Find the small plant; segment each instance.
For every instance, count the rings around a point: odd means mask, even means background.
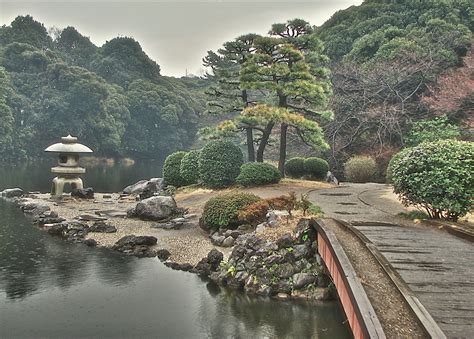
[[[320,206],[317,205],[311,202],[309,207],[308,209],[308,213],[311,215],[323,216],[324,214],[324,213]]]
[[[324,179],[329,169],[329,165],[328,162],[323,159],[316,157],[311,157],[304,160],[304,171],[305,175],[307,175],[311,178],[317,179],[320,180]]]
[[[422,211],[415,210],[407,212],[402,212],[397,215],[413,220],[418,219],[422,220],[423,219],[428,219],[429,217],[429,215]]]
[[[196,150],[193,150],[184,155],[181,161],[180,168],[180,174],[184,181],[186,185],[197,184],[199,179],[199,161],[200,151]]]
[[[285,164],[285,173],[288,177],[295,178],[301,178],[305,173],[304,167],[304,163],[305,159],[301,157],[296,157],[289,159]]]
[[[238,212],[245,207],[260,200],[258,196],[248,193],[228,193],[219,195],[208,200],[205,205],[200,221],[205,228],[215,229],[216,230],[222,228],[233,228],[239,225],[240,223],[238,219]]]
[[[166,158],[163,167],[163,177],[167,185],[171,185],[177,187],[185,186],[186,182],[181,175],[180,170],[181,162],[182,158],[187,154],[183,151],[179,151],[171,154]]]
[[[266,215],[269,209],[269,203],[265,200],[261,200],[256,202],[249,205],[245,206],[240,210],[239,210],[237,215],[238,219],[241,224],[249,224],[255,226],[265,221],[266,219]]]
[[[268,163],[254,162],[249,162],[241,166],[240,173],[236,180],[238,184],[246,187],[251,186],[256,186],[277,183],[279,182],[281,178],[278,169],[274,166]]]
[[[308,198],[309,195],[307,193],[305,194],[301,194],[301,198],[300,199],[297,203],[297,207],[303,211],[303,216],[306,216],[306,213],[311,205],[311,203]]]
[[[366,156],[354,156],[345,163],[344,168],[344,173],[346,181],[357,183],[362,183],[369,182],[373,181],[377,171],[377,166],[376,162],[373,158]]]
[[[243,163],[243,154],[239,147],[228,141],[218,141],[210,141],[202,150],[199,159],[199,172],[201,180],[206,187],[215,188],[222,188],[233,184],[240,172],[240,168]]]
[[[294,248],[292,247],[288,247],[287,250],[290,254],[291,253],[294,251]]]
[[[294,192],[290,192],[289,194],[285,196],[280,196],[275,198],[265,199],[268,203],[270,208],[274,210],[286,210],[291,218],[292,214],[292,210],[293,211],[295,207],[297,202],[296,193]]]

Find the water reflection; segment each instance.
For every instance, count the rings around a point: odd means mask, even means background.
[[[175,338],[238,337],[247,338],[263,337],[330,338],[346,338],[350,337],[340,309],[336,303],[323,304],[315,306],[299,305],[252,298],[204,283],[195,275],[170,270],[156,259],[140,259],[124,256],[105,249],[90,248],[80,244],[69,244],[34,227],[22,213],[10,204],[0,200],[0,337],[152,337]],[[89,171],[89,183],[98,190],[116,191],[139,179],[155,176],[155,166],[143,166],[141,170],[136,172],[110,168]],[[50,165],[45,165],[43,170],[25,167],[17,171],[8,171],[0,168],[0,188],[21,186],[28,190],[43,189],[44,173]]]

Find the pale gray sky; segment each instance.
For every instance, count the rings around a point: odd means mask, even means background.
[[[178,76],[184,75],[186,70],[197,75],[202,67],[202,59],[209,50],[216,50],[225,42],[245,33],[254,33],[265,34],[273,23],[295,18],[302,18],[314,25],[320,25],[336,11],[354,5],[359,5],[363,0],[334,0],[288,1],[269,0],[256,2],[250,0],[230,1],[226,0],[212,1],[189,0],[185,1],[162,1],[158,0],[138,1],[112,1],[108,0],[92,1],[39,0],[35,1],[9,0],[0,0],[0,24],[9,25],[16,16],[29,14],[48,27],[55,26],[61,28],[73,26],[82,34],[89,37],[98,46],[117,36],[131,36],[139,42],[146,53],[160,65],[163,75]]]

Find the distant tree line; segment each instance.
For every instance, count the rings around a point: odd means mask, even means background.
[[[29,16],[19,16],[11,24],[0,28],[0,154],[5,161],[37,156],[44,147],[68,133],[79,136],[80,140],[93,148],[99,155],[145,157],[156,158],[161,157],[175,150],[189,147],[194,141],[197,129],[198,116],[205,106],[204,90],[208,81],[197,78],[173,78],[160,75],[160,67],[144,53],[137,41],[127,37],[115,38],[98,47],[71,26],[50,35],[44,26]]]

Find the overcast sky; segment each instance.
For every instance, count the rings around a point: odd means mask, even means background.
[[[54,26],[61,28],[73,25],[82,34],[88,37],[98,46],[117,36],[130,36],[138,40],[145,52],[160,65],[162,75],[179,76],[185,75],[186,70],[190,73],[199,74],[202,67],[201,61],[208,50],[216,50],[224,42],[246,33],[266,34],[272,23],[281,22],[294,18],[302,18],[314,25],[320,25],[336,11],[354,5],[359,5],[362,0],[264,1],[255,2],[250,0],[230,1],[226,0],[212,1],[189,0],[185,1],[131,1],[112,1],[108,0],[92,1],[44,1],[0,0],[0,25],[9,25],[16,16],[30,14],[48,28]]]

